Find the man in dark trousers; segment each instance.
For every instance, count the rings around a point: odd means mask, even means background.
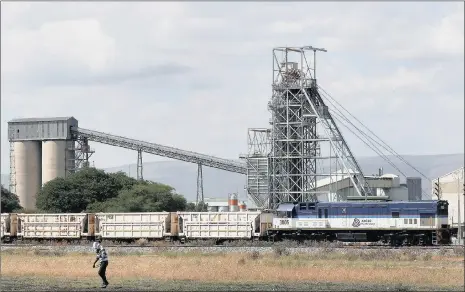
[[[99,241],[98,241],[94,243],[93,247],[95,248],[97,255],[95,262],[93,264],[93,268],[95,268],[95,264],[100,260],[100,264],[98,273],[101,278],[103,282],[101,288],[106,288],[107,287],[109,283],[106,278],[106,269],[108,265],[108,255],[105,249],[100,243]]]

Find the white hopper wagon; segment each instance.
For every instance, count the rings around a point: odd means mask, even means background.
[[[10,234],[9,228],[10,222],[10,214],[6,213],[2,213],[1,216],[0,236],[0,238],[3,240],[5,236],[9,236]]]
[[[258,212],[177,212],[179,220],[179,237],[189,239],[248,239],[257,238],[265,235],[266,229],[272,222],[272,216],[266,216],[270,214]]]
[[[159,239],[171,235],[171,217],[169,212],[150,212],[146,213],[99,213],[95,214],[96,218],[96,225],[95,236],[104,239],[137,239],[141,238],[152,239]]]
[[[87,235],[84,231],[86,228],[87,220],[87,214],[81,213],[76,213],[72,214],[18,214],[18,231],[17,233],[18,237],[28,238],[49,239],[80,239],[82,236]]]

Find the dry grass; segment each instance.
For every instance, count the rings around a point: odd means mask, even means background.
[[[210,282],[263,282],[272,280],[277,282],[304,281],[347,283],[401,284],[405,285],[442,287],[446,286],[463,287],[464,276],[463,258],[459,256],[442,256],[420,257],[407,253],[401,253],[397,257],[392,254],[366,253],[367,255],[351,253],[343,254],[329,250],[320,254],[289,254],[284,250],[277,250],[272,254],[262,254],[256,253],[238,254],[163,253],[147,255],[129,255],[111,254],[108,275],[109,279],[139,279],[148,278],[160,280],[190,280]],[[81,278],[96,277],[97,270],[91,268],[94,257],[89,254],[64,254],[59,252],[39,251],[31,251],[27,254],[23,253],[2,253],[1,264],[3,276],[45,277],[64,278]]]

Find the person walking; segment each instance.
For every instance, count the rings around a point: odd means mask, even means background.
[[[106,271],[108,264],[108,255],[105,249],[100,243],[99,241],[95,242],[94,242],[93,246],[96,250],[97,256],[94,263],[93,262],[93,267],[94,269],[96,264],[99,260],[100,262],[98,274],[101,278],[102,280],[102,284],[101,288],[106,288],[109,284],[109,283],[106,278]]]

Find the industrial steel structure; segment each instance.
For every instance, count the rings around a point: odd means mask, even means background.
[[[202,166],[211,167],[237,173],[246,174],[246,168],[245,163],[215,157],[175,148],[81,128],[78,127],[78,121],[73,117],[41,118],[17,119],[8,122],[8,135],[10,143],[10,191],[18,195],[21,205],[27,209],[35,209],[35,197],[43,184],[57,177],[65,177],[69,174],[89,165],[89,158],[94,152],[89,146],[88,142],[92,141],[133,150],[137,151],[138,155],[137,166],[137,178],[143,180],[142,151],[160,156],[198,164],[199,168],[198,187],[198,200],[203,200],[203,185]]]
[[[273,66],[272,96],[267,106],[271,113],[271,129],[248,129],[248,153],[241,157],[244,161],[229,160],[157,144],[82,128],[74,117],[37,119],[18,119],[10,121],[8,127],[10,145],[10,190],[19,196],[21,205],[27,209],[35,209],[35,196],[43,184],[57,177],[65,177],[69,174],[89,165],[89,158],[94,152],[89,146],[89,141],[120,147],[137,151],[137,179],[143,180],[143,152],[191,163],[198,164],[197,183],[197,202],[204,201],[202,167],[205,166],[247,175],[247,194],[256,207],[274,209],[283,202],[304,202],[320,200],[327,201],[345,200],[350,198],[364,199],[385,197],[391,188],[399,187],[398,177],[387,175],[366,178],[337,125],[333,116],[319,92],[326,92],[318,86],[316,76],[316,53],[327,50],[308,46],[303,47],[279,47],[272,50]],[[408,178],[408,199],[415,200],[421,197],[421,178]],[[401,192],[391,192],[392,196],[403,200],[405,189]]]
[[[247,177],[246,186],[247,193],[257,207],[261,208],[269,206],[269,183],[270,179],[269,172],[269,156],[271,149],[271,129],[256,128],[248,129],[248,151],[247,155],[242,155],[240,158],[244,159],[246,163],[246,173]]]
[[[326,50],[309,46],[305,47],[286,47],[273,49],[273,73],[272,96],[269,106],[272,116],[272,138],[270,160],[270,188],[269,207],[273,209],[282,202],[298,202],[313,201],[317,199],[316,195],[320,193],[317,189],[317,182],[320,178],[331,177],[332,170],[341,170],[340,175],[348,175],[356,192],[360,196],[369,196],[371,191],[356,160],[333,119],[319,93],[316,78],[316,52]],[[329,171],[317,166],[321,160],[329,160]],[[322,155],[321,148],[326,141],[329,150],[328,154]],[[309,56],[310,52],[314,56]]]

